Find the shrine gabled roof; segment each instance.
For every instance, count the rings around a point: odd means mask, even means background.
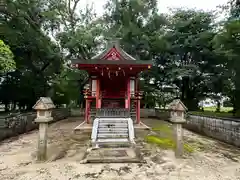
[[[152,61],[149,61],[137,60],[126,52],[120,47],[120,44],[118,39],[113,39],[115,40],[109,40],[105,49],[105,50],[88,60],[72,60],[72,63],[75,64],[120,64],[137,64],[147,65],[152,64]]]
[[[90,64],[99,65],[104,64],[109,65],[113,64],[114,66],[114,64],[119,65],[129,64],[134,65],[151,65],[152,63],[152,61],[150,60],[140,60],[142,61],[138,60],[134,61],[122,60],[117,61],[107,60],[95,59],[85,60],[73,59],[71,60],[73,64]]]
[[[136,59],[123,50],[120,46],[119,40],[117,39],[113,39],[108,41],[106,49],[100,53],[95,56],[91,58],[92,60],[96,59],[109,60],[133,60],[135,61]]]

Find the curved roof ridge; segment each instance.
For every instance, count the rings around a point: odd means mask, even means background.
[[[120,46],[119,40],[121,39],[116,38],[114,39],[108,40],[106,48],[103,51],[96,55],[91,58],[93,60],[98,59],[102,59],[107,56],[110,51],[111,51],[114,47],[123,59],[124,60],[136,60],[135,58],[123,50]]]

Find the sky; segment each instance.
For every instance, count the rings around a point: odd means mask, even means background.
[[[207,11],[215,9],[218,5],[222,5],[227,3],[229,1],[227,0],[158,0],[158,8],[160,13],[167,13],[169,12],[168,8],[177,8],[181,7],[194,8],[205,10]],[[103,12],[104,11],[103,6],[106,2],[108,0],[81,0],[80,3],[80,5],[84,6],[85,5],[88,3],[94,3],[94,7],[98,15],[101,15]]]

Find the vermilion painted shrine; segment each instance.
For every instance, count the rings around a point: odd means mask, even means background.
[[[76,126],[75,130],[87,127],[92,129],[92,144],[98,146],[101,144],[118,143],[122,145],[124,143],[134,143],[134,124],[141,125],[140,118],[140,100],[142,94],[139,89],[139,82],[138,75],[140,72],[151,68],[152,62],[150,61],[145,61],[137,60],[127,53],[120,47],[119,40],[113,40],[109,41],[105,50],[104,51],[88,60],[73,60],[72,63],[73,67],[85,70],[89,73],[89,83],[85,89],[84,96],[86,101],[85,116],[85,121],[77,127]]]
[[[90,76],[89,83],[89,89],[86,89],[85,93],[86,105],[86,115],[85,119],[87,123],[91,123],[90,122],[91,109],[112,108],[129,110],[132,114],[136,113],[136,123],[140,123],[140,105],[141,93],[139,89],[138,82],[138,75],[141,71],[146,70],[151,68],[152,62],[150,61],[145,61],[137,60],[127,53],[121,48],[118,40],[112,40],[108,42],[107,47],[104,51],[89,60],[81,60],[81,59],[72,61],[74,67],[84,70],[88,72]]]
[[[137,148],[135,141],[135,129],[151,129],[140,122],[140,101],[142,93],[140,91],[138,74],[143,71],[151,68],[151,61],[143,61],[137,60],[127,53],[121,48],[118,40],[109,41],[106,49],[101,53],[88,60],[72,60],[73,67],[85,70],[89,73],[89,82],[85,89],[84,95],[86,103],[85,114],[85,118],[83,122],[75,128],[75,131],[80,130],[91,130],[91,148],[86,154],[85,162],[140,162],[142,158]],[[34,120],[39,123],[38,159],[39,160],[46,160],[47,134],[48,122],[52,121],[51,112],[54,107],[53,103],[50,98],[41,97],[34,107],[37,112],[37,118]],[[169,106],[171,111],[170,116],[170,120],[173,124],[175,130],[176,142],[176,156],[181,157],[183,153],[183,146],[182,135],[183,137],[182,125],[185,121],[184,115],[186,108],[180,100],[174,100]]]

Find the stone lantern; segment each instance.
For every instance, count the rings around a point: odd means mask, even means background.
[[[181,100],[177,99],[175,100],[171,103],[170,103],[169,107],[170,113],[170,121],[173,123],[185,123],[186,121],[185,117],[185,113],[187,109],[185,105],[183,104]]]
[[[38,143],[37,156],[37,160],[41,161],[46,160],[47,154],[47,133],[48,123],[53,120],[52,113],[52,109],[56,108],[51,99],[52,98],[46,97],[40,97],[40,98],[33,107],[37,112],[37,116],[35,120],[35,122],[39,123],[39,134]]]
[[[186,122],[185,115],[185,113],[187,109],[185,105],[180,101],[182,100],[176,99],[171,103],[169,104],[170,116],[170,120],[173,124],[174,129],[174,133],[176,144],[176,148],[175,153],[176,157],[181,157],[183,154],[184,148],[183,137],[183,133],[182,124]]]

